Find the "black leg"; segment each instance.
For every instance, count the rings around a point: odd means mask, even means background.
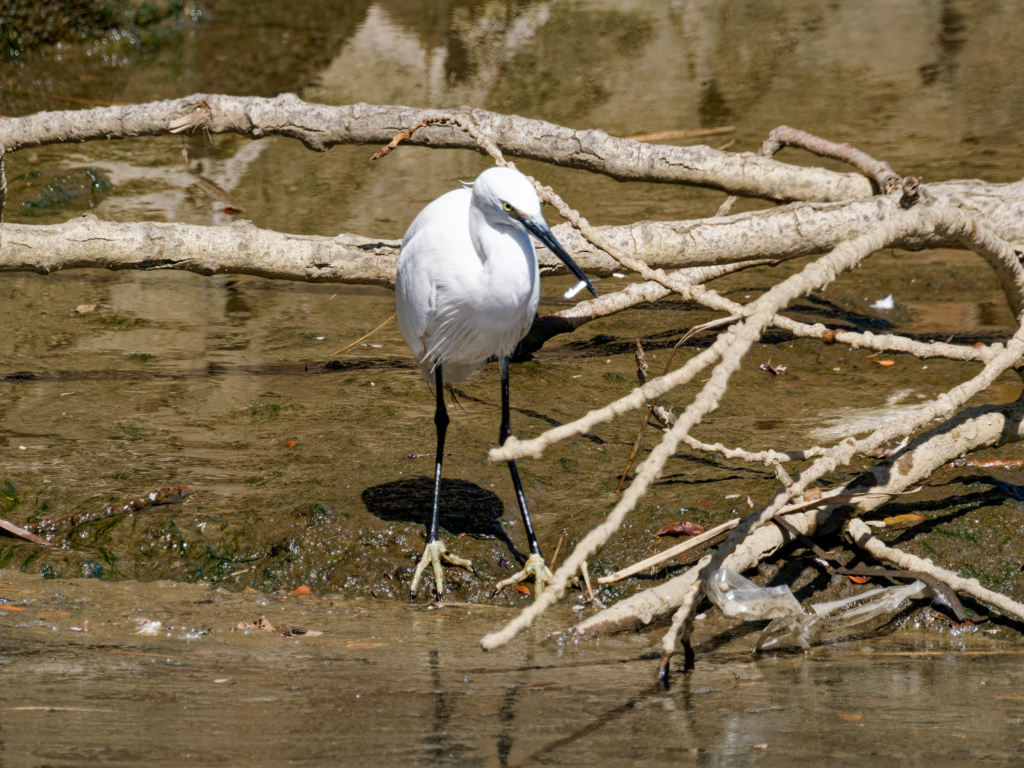
[[[449,419],[444,400],[444,392],[442,368],[438,363],[435,369],[436,401],[435,422],[437,434],[437,442],[433,504],[431,520],[425,550],[415,570],[410,590],[410,597],[415,598],[417,586],[427,567],[432,566],[436,588],[435,597],[439,602],[443,597],[444,589],[443,584],[442,561],[465,568],[476,574],[470,561],[447,552],[439,535],[439,515],[441,482],[446,430],[449,423]]]
[[[439,537],[439,509],[442,469],[446,431],[449,421],[444,398],[442,366],[438,363],[435,369],[436,407],[434,420],[437,434],[437,444],[435,470],[435,483],[433,501],[432,517],[428,537],[428,543],[437,541]]]
[[[515,462],[510,460],[508,463],[518,503],[526,531],[531,554],[541,556],[541,551],[535,535]],[[509,394],[509,371],[510,357],[503,357],[500,361],[500,368],[502,395],[502,418],[499,439],[499,444],[503,445],[511,434]]]

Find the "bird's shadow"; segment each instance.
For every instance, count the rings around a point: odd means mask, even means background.
[[[441,485],[439,526],[455,535],[463,534],[493,536],[506,544],[517,559],[523,559],[500,523],[504,513],[504,504],[496,494],[473,483],[463,480],[442,478]],[[382,484],[363,490],[362,499],[368,511],[380,520],[418,523],[428,527],[431,521],[434,485],[433,478],[415,477]]]

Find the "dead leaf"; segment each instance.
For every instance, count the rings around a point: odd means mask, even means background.
[[[870,577],[864,576],[848,575],[848,577],[853,583],[858,584],[864,584],[870,582]]]
[[[839,712],[838,715],[839,719],[849,722],[860,722],[863,718],[863,716],[859,714],[851,714]]]
[[[223,212],[230,215],[241,214],[247,214],[246,210],[230,205],[223,208]]]
[[[0,605],[0,610],[21,611],[25,610],[25,607],[13,606],[8,606]]]
[[[75,311],[81,314],[84,314],[95,310],[98,305],[94,304],[83,304],[76,307]]]
[[[820,488],[812,488],[805,491],[803,496],[804,501],[814,501],[822,499],[822,493]]]
[[[517,585],[516,590],[521,593],[529,596],[531,593],[529,588],[523,585]]]
[[[880,354],[880,352],[876,352],[872,354],[866,356],[867,359],[870,359],[876,357]]]
[[[677,536],[681,535],[694,536],[702,534],[707,530],[704,527],[688,521],[682,521],[680,522],[667,525],[660,529],[655,535],[660,537],[666,535]]]
[[[753,748],[760,749],[765,749],[769,748],[767,743],[763,743],[761,744],[753,745]]]
[[[345,649],[366,649],[379,647],[383,644],[380,643],[366,642],[356,642],[352,643],[346,644]]]
[[[754,508],[754,504],[750,497],[748,495],[746,498],[746,502],[750,508]]]
[[[892,360],[874,360],[873,363],[884,367],[893,366],[896,362]]]
[[[296,440],[287,440],[284,445],[289,448],[294,447],[297,445],[298,441]]]
[[[883,521],[886,525],[892,525],[905,522],[915,522],[922,521],[927,519],[925,515],[918,513],[907,513],[905,514],[897,515],[892,517],[884,518]]]
[[[299,596],[311,594],[311,588],[307,585],[301,585],[291,590],[290,594]]]
[[[304,636],[309,637],[316,637],[325,634],[321,631],[315,630],[310,630],[306,632]]]

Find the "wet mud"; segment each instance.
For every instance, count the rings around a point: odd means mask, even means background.
[[[963,633],[918,605],[881,637],[753,660],[754,629],[706,620],[697,669],[666,693],[652,686],[659,627],[620,637],[566,643],[550,635],[596,610],[577,589],[520,644],[485,656],[475,642],[533,598],[513,590],[491,599],[492,584],[517,570],[528,549],[506,468],[485,458],[498,439],[500,395],[497,366],[487,366],[457,388],[446,445],[443,532],[449,550],[473,560],[480,576],[448,569],[449,601],[471,605],[431,609],[426,594],[409,604],[408,584],[425,540],[434,452],[433,404],[394,322],[343,355],[334,354],[391,316],[395,300],[389,290],[178,273],[77,271],[0,275],[0,517],[21,525],[118,506],[162,486],[188,485],[193,493],[180,501],[47,533],[52,549],[0,536],[0,764],[161,763],[183,759],[321,762],[346,754],[472,764],[575,763],[611,756],[617,762],[814,762],[825,752],[843,761],[902,765],[956,759],[1014,762],[1024,749],[1019,682],[1020,627],[999,617]],[[780,122],[854,144],[923,179],[1020,179],[1023,104],[1010,86],[1023,66],[1013,4],[907,3],[738,3],[728,12],[703,4],[538,3],[238,3],[216,0],[153,39],[40,48],[0,62],[4,115],[175,97],[201,91],[272,95],[286,90],[323,103],[472,104],[620,134],[735,124],[733,151],[751,151]],[[399,237],[421,205],[486,167],[480,155],[404,147],[371,166],[372,147],[339,147],[319,156],[286,139],[189,136],[41,148],[7,156],[7,220],[55,224],[88,210],[103,218],[222,225],[239,218],[286,232]],[[974,374],[972,365],[898,357],[886,368],[866,353],[771,332],[756,346],[721,407],[694,431],[699,438],[748,448],[802,449],[867,431]],[[971,253],[886,251],[788,311],[800,321],[972,344],[1004,340],[1015,327],[993,275]],[[714,317],[699,307],[671,299],[582,326],[512,366],[513,431],[525,439],[629,392],[636,384],[633,344],[641,337],[654,373],[687,330]],[[878,518],[913,512],[926,518],[884,529],[882,538],[1020,600],[1024,591],[1024,473],[1012,468],[948,467],[912,498],[883,507]],[[643,416],[634,413],[518,464],[541,544],[549,559],[564,534],[563,554],[608,513]],[[711,527],[768,500],[779,482],[768,469],[681,451],[589,570],[597,578],[669,546],[652,534],[681,519]],[[568,170],[521,163],[598,225],[712,215],[723,194],[666,185],[626,185]],[[792,584],[799,599],[831,599],[866,588],[828,577],[800,554],[785,553],[759,567],[759,584]],[[807,263],[802,260],[719,280],[718,292],[746,302]],[[679,573],[688,565],[677,561],[596,591],[605,605]],[[291,638],[230,631],[263,615],[272,623],[325,633]],[[1022,381],[1009,373],[971,404],[1014,401]],[[563,309],[567,278],[544,281],[541,313]],[[145,726],[129,738],[110,724],[140,710]],[[711,343],[706,333],[680,347],[675,366]],[[839,484],[873,462],[865,458],[823,480]],[[171,635],[137,635],[140,619],[159,620]],[[1024,459],[1024,449],[1013,446],[975,458]],[[685,407],[692,387],[665,397],[668,406]],[[597,285],[605,293],[628,282],[612,278]],[[871,308],[892,293],[893,310]],[[639,459],[657,443],[650,429]],[[821,162],[792,153],[786,162]]]

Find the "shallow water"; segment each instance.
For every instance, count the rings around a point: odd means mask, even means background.
[[[0,681],[0,744],[5,765],[147,764],[350,765],[408,762],[448,765],[790,765],[794,764],[917,765],[990,762],[1017,764],[1024,755],[1022,646],[998,633],[950,634],[933,625],[907,626],[885,636],[797,653],[753,657],[750,653],[756,634],[710,618],[697,624],[699,664],[667,690],[654,684],[651,651],[659,633],[574,642],[537,639],[569,620],[565,608],[556,608],[532,634],[510,648],[483,654],[475,639],[512,615],[507,608],[468,604],[436,608],[391,602],[233,593],[166,581],[147,584],[55,581],[6,572],[0,584],[13,601],[0,605],[12,619],[0,629],[2,677]],[[274,624],[322,632],[318,637],[286,637],[232,628],[261,616]],[[141,625],[163,624],[157,635],[139,635]]]
[[[331,355],[381,323],[395,310],[388,290],[171,273],[76,271],[50,275],[0,274],[0,479],[0,516],[21,523],[122,503],[161,485],[185,484],[195,491],[184,503],[79,526],[51,551],[4,537],[0,544],[0,597],[80,579],[78,589],[115,590],[133,618],[167,604],[169,589],[229,602],[250,622],[262,607],[240,590],[306,586],[350,612],[366,609],[358,635],[323,617],[325,636],[298,641],[318,684],[265,707],[257,700],[260,684],[285,691],[294,640],[210,635],[183,647],[250,666],[236,682],[252,700],[223,715],[228,735],[208,733],[201,755],[279,763],[284,735],[298,760],[327,761],[373,730],[366,749],[394,748],[423,762],[580,762],[588,755],[661,762],[784,762],[778,740],[805,761],[886,746],[903,763],[969,755],[1013,762],[1021,739],[979,685],[1006,685],[1022,646],[1016,626],[1002,623],[993,654],[963,654],[934,622],[889,638],[756,663],[771,684],[724,684],[749,658],[718,647],[668,694],[650,688],[654,662],[635,660],[657,643],[658,632],[562,647],[535,637],[495,656],[482,656],[474,640],[531,598],[516,592],[488,601],[491,582],[507,575],[526,546],[506,471],[485,461],[498,430],[498,371],[489,365],[458,389],[445,467],[450,549],[473,559],[483,578],[448,570],[451,599],[489,604],[471,617],[446,607],[447,619],[401,602],[423,543],[432,469],[433,448],[432,396],[420,380],[394,322],[342,357]],[[117,41],[33,52],[0,63],[3,114],[180,96],[199,91],[272,95],[286,90],[323,103],[471,104],[624,135],[656,130],[736,125],[711,143],[751,152],[773,126],[786,123],[854,144],[925,180],[978,176],[1002,182],[1022,177],[1021,45],[1013,3],[652,3],[237,3],[219,0],[144,45]],[[111,220],[165,220],[222,225],[238,217],[280,231],[328,235],[343,231],[398,238],[421,205],[487,166],[479,155],[404,147],[371,165],[372,147],[339,147],[319,156],[288,140],[195,136],[50,147],[9,156],[8,220],[51,224],[88,211]],[[753,449],[807,447],[946,391],[977,370],[948,362],[903,359],[884,369],[865,354],[777,335],[760,344],[697,436]],[[205,719],[218,708],[212,689],[162,658],[87,654],[79,634],[33,625],[16,630],[15,611],[0,611],[4,701],[19,707],[29,680],[75,668],[67,702],[30,702],[74,707],[100,689],[115,710],[144,705],[154,725],[123,751],[86,713],[13,713],[17,718],[59,718],[68,743],[51,753],[22,740],[35,721],[0,729],[10,763],[138,762],[171,723],[189,749],[196,722],[176,720],[177,704],[123,682],[191,692]],[[971,343],[1004,339],[1014,327],[994,279],[970,253],[886,253],[791,310],[800,320]],[[552,341],[512,371],[513,429],[522,438],[628,392],[635,383],[634,338],[642,338],[655,371],[685,330],[714,316],[682,302],[666,301],[599,321]],[[892,504],[883,513],[924,512],[928,520],[894,531],[891,540],[1020,599],[1024,550],[1020,472],[946,469],[910,503]],[[550,557],[564,532],[563,553],[609,511],[641,417],[616,421],[519,465],[542,546]],[[679,452],[616,539],[590,563],[598,577],[663,547],[651,534],[681,516],[709,526],[768,499],[778,482],[763,469]],[[626,185],[578,172],[522,163],[598,224],[712,215],[723,194],[666,185]],[[744,302],[800,267],[798,263],[751,271],[717,283],[716,289]],[[101,174],[112,185],[39,206],[40,189],[78,168]],[[764,563],[760,579],[796,583],[802,600],[824,585],[805,560]],[[373,715],[401,711],[403,663],[415,671],[422,730]],[[361,661],[323,667],[343,643],[392,638]],[[597,591],[606,603],[679,572],[676,566]],[[976,402],[1007,402],[1021,394],[1020,378],[1006,375]],[[568,278],[545,282],[542,312],[558,311]],[[490,710],[469,704],[465,677],[486,679]],[[146,651],[126,628],[103,640],[136,652]],[[829,745],[819,742],[818,708],[831,713]],[[954,723],[989,707],[961,741]],[[546,626],[561,629],[580,614],[564,608]],[[680,349],[679,362],[709,343],[699,336]],[[365,686],[368,702],[332,704]],[[903,725],[907,711],[917,717],[920,745]],[[892,292],[895,310],[872,310],[871,304]],[[769,360],[788,369],[780,378],[757,368]],[[180,641],[151,638],[163,655]],[[837,582],[828,597],[856,589]],[[932,643],[946,654],[920,656]],[[790,151],[787,162],[813,162]]]

